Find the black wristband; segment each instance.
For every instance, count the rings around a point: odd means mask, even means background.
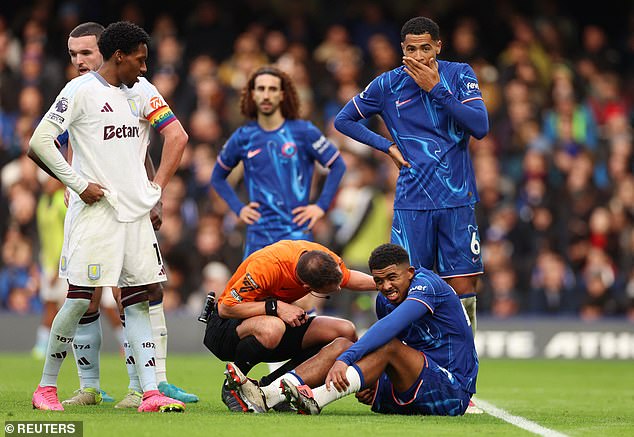
[[[277,303],[277,299],[273,298],[270,298],[265,301],[265,309],[266,315],[271,316],[277,317],[278,315],[277,311],[278,307]]]

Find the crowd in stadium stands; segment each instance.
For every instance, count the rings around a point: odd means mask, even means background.
[[[460,7],[407,1],[385,7],[376,2],[297,1],[249,2],[184,2],[191,7],[161,13],[150,2],[118,3],[108,9],[97,2],[21,2],[0,17],[0,228],[2,247],[0,265],[0,310],[22,313],[39,312],[40,256],[41,235],[37,225],[38,209],[45,211],[44,175],[26,155],[30,135],[57,92],[77,72],[69,66],[66,42],[68,31],[83,21],[113,22],[124,18],[142,25],[153,38],[147,78],[156,85],[188,132],[190,140],[178,172],[163,193],[163,225],[157,233],[168,270],[164,304],[166,311],[197,312],[208,289],[220,290],[241,259],[245,227],[210,187],[210,176],[219,151],[229,134],[244,122],[239,110],[239,94],[251,70],[273,62],[294,78],[302,103],[302,116],[312,121],[339,147],[348,167],[332,207],[315,228],[315,239],[340,254],[351,268],[366,270],[370,250],[389,239],[396,167],[387,156],[337,133],[332,122],[339,109],[377,75],[402,63],[398,32],[405,19],[419,14],[434,18],[443,28],[441,59],[468,62],[476,72],[490,117],[491,133],[470,145],[481,201],[477,209],[485,266],[478,307],[480,314],[502,319],[520,315],[563,315],[592,320],[616,316],[634,322],[634,7],[612,15],[619,25],[594,24],[590,15],[583,20],[557,9],[557,2],[540,2],[531,10],[514,10],[511,3],[494,3],[485,11],[462,11]],[[372,321],[371,295],[353,299],[346,293],[327,302],[326,310],[367,326]],[[160,159],[160,138],[157,134],[150,149],[155,161]],[[229,179],[242,180],[238,168]],[[316,187],[323,181],[323,171],[315,180]]]

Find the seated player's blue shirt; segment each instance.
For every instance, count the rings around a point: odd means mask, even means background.
[[[404,158],[411,164],[411,168],[403,167],[400,171],[396,189],[394,209],[429,210],[471,205],[479,201],[474,172],[469,154],[468,145],[471,134],[481,139],[488,130],[488,118],[475,73],[468,64],[438,60],[440,82],[429,93],[424,91],[407,73],[402,66],[382,74],[376,78],[344,107],[335,121],[335,127],[345,134],[385,152],[390,147],[390,141],[364,128],[357,123],[349,123],[377,114],[381,116]]]
[[[244,181],[247,186],[249,202],[258,202],[261,218],[254,224],[249,226],[249,231],[268,230],[286,234],[305,228],[307,224],[301,227],[292,222],[293,218],[292,210],[297,207],[308,205],[315,163],[317,161],[327,168],[339,157],[339,151],[312,123],[304,120],[286,120],[280,128],[272,131],[263,130],[256,121],[250,122],[236,130],[224,146],[217,161],[222,168],[229,171],[242,161],[244,166]],[[241,205],[230,205],[238,216]],[[318,200],[317,205],[326,211],[330,204],[322,205]]]
[[[380,293],[376,300],[376,310],[379,320],[355,343],[337,359],[350,365],[358,361],[367,354],[387,343],[393,338],[397,338],[409,346],[424,353],[456,378],[464,390],[470,393],[475,393],[477,375],[479,364],[471,328],[468,323],[468,318],[458,297],[454,290],[436,274],[424,268],[418,268],[411,282],[407,297],[400,305],[394,305]]]

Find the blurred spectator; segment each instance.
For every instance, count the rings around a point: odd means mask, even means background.
[[[333,209],[314,228],[316,240],[337,248],[352,261],[364,264],[364,250],[390,229],[381,221],[392,213],[391,206],[380,206],[394,189],[383,182],[395,179],[393,163],[333,129],[332,116],[373,77],[402,63],[397,23],[421,12],[441,20],[444,30],[442,57],[472,64],[490,115],[491,134],[469,144],[481,201],[476,209],[485,263],[482,295],[490,299],[484,307],[493,316],[502,318],[524,313],[575,314],[588,320],[610,316],[628,317],[634,324],[634,62],[633,9],[630,1],[612,5],[610,26],[587,14],[589,9],[571,2],[540,3],[526,7],[506,2],[468,11],[459,3],[426,2],[423,6],[409,2],[325,2],[326,7],[298,0],[266,4],[256,1],[234,3],[201,0],[189,5],[155,5],[142,0],[117,3],[26,1],[0,12],[0,229],[3,252],[12,253],[0,262],[5,289],[1,306],[23,311],[37,310],[39,303],[31,289],[39,287],[38,238],[34,219],[35,205],[43,190],[36,167],[25,155],[33,128],[65,80],[76,76],[76,70],[67,68],[66,32],[80,21],[93,20],[105,23],[123,18],[147,25],[153,37],[148,74],[187,128],[191,139],[177,175],[163,192],[164,224],[158,234],[170,272],[165,306],[179,310],[188,304],[187,296],[205,292],[203,269],[212,262],[234,269],[246,230],[207,184],[216,155],[232,131],[243,123],[238,104],[244,79],[259,65],[272,62],[292,76],[299,90],[303,111],[339,148],[350,164]],[[328,311],[347,311],[364,324],[368,298],[329,306]],[[160,158],[162,140],[153,134],[150,151],[156,164]],[[370,127],[389,138],[382,120],[371,120]],[[595,272],[595,251],[608,260]],[[320,184],[324,175],[316,173],[313,184]],[[238,167],[234,177],[243,177]]]

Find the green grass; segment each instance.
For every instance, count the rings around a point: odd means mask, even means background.
[[[188,437],[199,436],[273,436],[277,437],[392,436],[423,435],[427,436],[462,435],[499,436],[532,435],[525,431],[487,414],[450,418],[446,417],[386,416],[371,413],[368,407],[357,403],[352,396],[328,406],[320,416],[310,417],[279,413],[260,415],[237,414],[228,412],[220,400],[223,364],[209,355],[171,355],[168,360],[168,374],[171,382],[198,394],[202,402],[187,405],[186,414],[143,414],[132,411],[113,410],[111,403],[93,407],[67,407],[65,413],[51,413],[32,410],[30,402],[32,393],[39,380],[43,364],[24,354],[0,354],[0,411],[5,421],[20,420],[82,420],[84,425],[84,436],[111,436],[118,435],[151,436],[176,435]],[[477,396],[512,414],[531,420],[545,427],[574,436],[634,436],[634,367],[631,361],[485,360],[481,364]],[[117,400],[126,393],[127,375],[122,361],[117,355],[103,355],[102,360],[102,387]],[[65,360],[59,382],[60,400],[70,396],[79,383],[71,360]],[[254,375],[263,374],[265,367],[254,369]]]

